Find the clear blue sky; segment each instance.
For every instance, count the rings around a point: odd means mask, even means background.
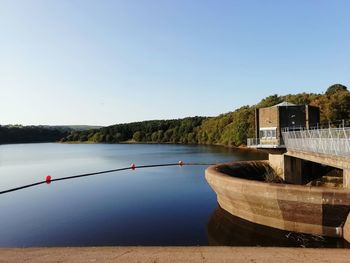
[[[236,1],[176,0],[130,0],[100,1],[52,0],[34,1],[0,0],[0,124],[91,124],[104,125],[150,119],[165,119],[199,115],[211,116],[230,111],[243,105],[254,104],[268,95],[304,92],[324,92],[331,84],[340,83],[350,87],[350,1],[326,0],[255,1],[249,0]]]

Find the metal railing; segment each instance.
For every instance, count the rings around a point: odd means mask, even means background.
[[[285,128],[282,130],[282,134],[287,150],[297,150],[301,151],[308,152],[320,153],[328,155],[345,156],[350,156],[350,127],[341,127],[342,128],[308,129],[303,128],[297,129],[293,128],[293,129]]]
[[[250,147],[255,146],[260,144],[260,138],[248,138],[247,141],[247,146]]]
[[[267,137],[265,138],[248,138],[247,141],[247,146],[257,148],[255,147],[268,148],[272,148],[283,147],[284,145],[279,144],[281,143],[279,139],[275,137]]]

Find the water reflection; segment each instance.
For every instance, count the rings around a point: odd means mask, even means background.
[[[280,230],[252,223],[232,215],[223,209],[218,205],[212,214],[207,225],[207,233],[209,245],[216,246],[264,246],[293,247],[327,247],[350,248],[350,244],[343,239],[322,237],[285,231]]]

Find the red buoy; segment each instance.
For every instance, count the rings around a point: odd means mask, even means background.
[[[180,160],[178,163],[181,167],[182,166],[184,165],[184,162]]]
[[[131,164],[131,169],[134,170],[135,170],[136,166],[136,164],[134,163]]]
[[[47,175],[45,180],[47,184],[50,184],[51,182],[51,176],[49,175]]]

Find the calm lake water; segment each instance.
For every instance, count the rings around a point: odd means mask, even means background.
[[[248,246],[298,246],[321,247],[343,247],[349,245],[343,239],[326,239],[276,230],[256,225],[232,216],[218,206],[215,194],[207,184],[204,175],[205,166],[174,166],[131,170],[55,182],[0,195],[0,246],[5,247],[52,246],[98,246],[121,245],[225,245]],[[58,144],[47,143],[37,144],[0,145],[0,191],[42,180],[49,174],[54,178],[96,171],[127,167],[132,163],[139,165],[185,162],[215,163],[242,160],[265,159],[265,155],[229,149],[220,147],[172,145],[80,144]]]

